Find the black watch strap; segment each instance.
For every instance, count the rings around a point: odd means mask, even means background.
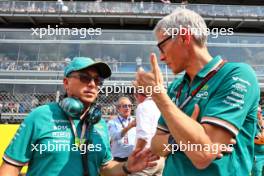
[[[127,174],[131,174],[133,173],[129,171],[127,167],[127,163],[128,162],[124,163],[122,167],[123,171]]]

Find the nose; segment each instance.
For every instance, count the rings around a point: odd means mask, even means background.
[[[165,61],[166,59],[165,55],[162,53],[160,53],[160,61]]]

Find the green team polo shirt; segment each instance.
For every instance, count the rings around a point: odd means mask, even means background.
[[[237,142],[232,153],[224,155],[221,159],[214,160],[207,168],[200,170],[195,167],[183,152],[179,151],[170,154],[166,160],[163,176],[171,176],[177,173],[177,176],[248,176],[252,168],[254,152],[254,139],[256,131],[257,113],[260,91],[255,73],[249,65],[242,63],[233,63],[227,62],[205,85],[196,95],[183,110],[188,116],[191,116],[195,104],[199,104],[200,110],[198,121],[200,123],[210,124],[222,127],[234,135]],[[209,73],[221,59],[221,57],[217,56],[204,67],[195,77],[191,85],[187,74],[180,78],[181,79],[174,80],[168,89],[168,94],[172,100],[176,98],[176,93],[182,81],[184,81],[184,86],[179,101],[180,105],[191,92],[199,85],[208,72]],[[168,131],[166,123],[163,117],[161,116],[157,127],[162,130]]]
[[[255,155],[264,155],[264,144],[260,145],[261,144],[255,144]],[[261,131],[262,130],[258,128],[258,124],[257,126],[257,133],[256,134],[260,133]]]
[[[71,128],[71,124],[65,114],[57,103],[51,103],[39,107],[33,110],[24,120],[5,152],[3,158],[7,162],[16,166],[21,166],[28,164],[28,170],[27,175],[41,176],[45,175],[52,176],[56,176],[61,175],[65,176],[82,175],[83,171],[81,157],[81,153],[85,150],[79,150],[74,144],[74,134]],[[112,158],[107,127],[105,122],[102,118],[91,130],[91,135],[92,143],[87,147],[88,153],[88,165],[90,176],[98,176],[100,167],[108,163]],[[82,124],[79,119],[73,119],[74,123],[77,129],[78,136],[80,136]],[[88,139],[89,132],[86,132],[86,139]]]

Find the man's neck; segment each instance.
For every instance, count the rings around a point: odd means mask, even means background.
[[[129,116],[125,116],[127,117],[120,115],[118,116],[124,119],[128,119]]]
[[[192,82],[195,77],[199,72],[199,71],[203,69],[205,65],[206,65],[213,59],[211,55],[209,54],[207,50],[203,50],[197,54],[190,58],[192,59],[188,60],[190,61],[186,69],[186,72],[190,78],[190,82]]]

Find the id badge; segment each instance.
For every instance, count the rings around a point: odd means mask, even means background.
[[[125,138],[123,139],[124,143],[125,144],[129,144],[128,137],[127,135],[123,137]]]

